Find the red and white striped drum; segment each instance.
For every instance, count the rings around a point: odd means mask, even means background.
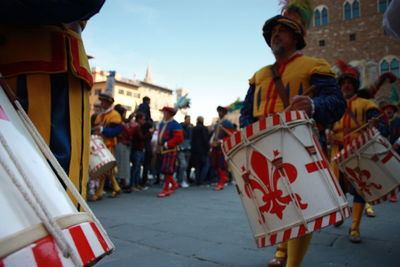
[[[0,209],[1,216],[0,225],[0,266],[63,266],[90,265],[112,251],[114,247],[107,234],[91,212],[78,212],[68,195],[27,129],[23,121],[9,101],[2,88],[0,87]]]
[[[370,128],[344,148],[335,156],[334,161],[350,183],[354,186],[360,196],[367,202],[374,204],[378,204],[389,199],[392,193],[397,193],[400,188],[400,157],[392,148],[388,140],[382,136],[376,128]]]
[[[117,165],[116,160],[112,153],[108,150],[103,141],[102,137],[97,135],[92,135],[90,142],[90,148],[89,169],[89,173],[91,178],[100,178],[105,175],[111,172],[111,170]]]
[[[229,166],[232,170],[238,192],[247,215],[258,247],[263,247],[272,245],[298,237],[335,223],[348,217],[350,213],[347,201],[336,180],[313,132],[312,127],[313,121],[309,119],[304,112],[290,111],[272,115],[253,124],[237,132],[223,141],[223,150]]]

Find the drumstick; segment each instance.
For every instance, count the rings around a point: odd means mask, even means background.
[[[309,87],[306,91],[299,95],[300,96],[305,96],[311,93],[316,89],[316,86],[315,85],[311,85],[313,86]],[[285,108],[283,112],[290,111],[292,107],[292,104],[289,105],[289,106]]]
[[[366,123],[353,131],[352,131],[344,136],[344,138],[357,132],[360,131],[369,126],[369,123],[368,122]],[[377,117],[373,118],[374,119],[379,119],[385,114],[382,114]]]

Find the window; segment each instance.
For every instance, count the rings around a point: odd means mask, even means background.
[[[132,96],[132,92],[131,91],[127,91],[127,95],[126,93],[127,96]]]
[[[101,89],[95,89],[95,95],[99,95],[101,93]]]
[[[325,40],[319,40],[319,46],[325,46]]]
[[[315,26],[319,26],[321,25],[320,16],[320,11],[318,10],[317,9],[314,13],[314,22]]]
[[[384,13],[386,10],[391,1],[392,0],[378,0],[378,9],[380,13]]]
[[[326,6],[325,6],[319,5],[321,6],[317,6],[314,10],[314,26],[318,27],[319,26],[328,24],[328,10]]]
[[[322,11],[322,25],[324,25],[328,24],[328,12],[327,8],[323,8]]]
[[[355,41],[356,39],[356,34],[354,33],[349,35],[349,40],[351,41]]]
[[[347,20],[351,19],[352,15],[351,17],[351,6],[347,1],[344,6],[344,16],[345,20]]]
[[[360,17],[360,8],[359,3],[358,1],[354,1],[352,5],[352,18],[356,18]]]
[[[382,74],[386,72],[391,72],[399,78],[400,78],[400,62],[398,57],[394,56],[387,56],[381,61],[380,66],[380,74]]]
[[[381,74],[382,74],[389,71],[389,65],[387,61],[385,60],[383,60],[380,65]]]
[[[135,93],[134,96],[134,97],[139,98],[140,98],[140,94],[139,93]]]
[[[358,0],[346,0],[344,6],[344,19],[347,20],[357,18],[361,17],[360,16],[360,4]]]
[[[393,59],[390,64],[390,71],[398,77],[400,78],[399,62],[397,59]]]
[[[123,89],[119,89],[118,92],[118,93],[123,95],[124,94],[124,90]]]

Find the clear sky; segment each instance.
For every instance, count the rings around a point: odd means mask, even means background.
[[[99,13],[89,21],[83,35],[87,53],[95,57],[90,62],[92,67],[97,66],[104,70],[115,70],[125,78],[144,80],[147,66],[151,63],[153,83],[174,90],[181,87],[188,89],[191,102],[190,115],[197,116],[216,117],[216,106],[227,105],[239,98],[244,99],[248,86],[248,80],[258,69],[273,62],[274,58],[263,38],[261,29],[267,19],[279,13],[278,0],[131,0],[108,0]]]

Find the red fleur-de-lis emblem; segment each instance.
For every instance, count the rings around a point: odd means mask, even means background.
[[[243,177],[245,184],[245,191],[247,196],[252,199],[253,195],[249,190],[253,191],[258,190],[262,192],[262,197],[263,205],[260,205],[259,210],[261,214],[266,213],[274,214],[281,220],[283,216],[283,212],[289,204],[289,203],[295,199],[294,203],[297,207],[297,203],[299,203],[299,208],[303,210],[308,207],[308,203],[302,203],[302,199],[300,195],[295,193],[284,195],[284,193],[278,186],[278,181],[286,175],[290,183],[293,183],[297,178],[297,169],[291,164],[287,163],[283,163],[280,169],[274,167],[273,163],[268,163],[267,159],[260,153],[254,150],[251,155],[250,161],[252,168],[255,172],[255,176],[251,174],[251,172],[243,167],[244,173]],[[280,155],[278,150],[273,151],[275,156]],[[265,222],[264,216],[262,214],[261,220]],[[273,176],[269,176],[271,172]]]
[[[377,189],[381,189],[382,185],[374,183],[375,182],[368,183],[366,180],[370,179],[371,175],[369,171],[367,170],[362,170],[358,167],[352,169],[348,167],[345,167],[346,173],[348,174],[347,177],[353,183],[358,185],[358,189],[362,192],[364,192],[370,195],[371,196],[372,195],[370,189],[370,187],[374,187]],[[364,176],[367,179],[363,179]]]

